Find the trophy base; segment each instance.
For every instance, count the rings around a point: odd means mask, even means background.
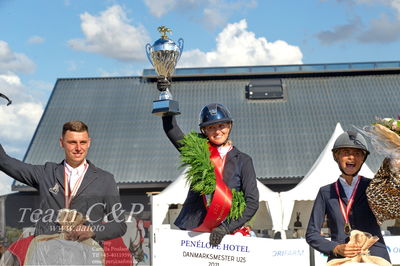
[[[153,101],[153,107],[152,114],[159,116],[170,115],[179,115],[180,113],[179,109],[179,105],[177,101],[173,100],[156,100],[158,101]]]

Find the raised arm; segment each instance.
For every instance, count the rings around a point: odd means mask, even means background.
[[[44,175],[44,166],[28,164],[7,155],[0,143],[0,170],[14,179],[34,188],[38,189],[38,179]]]
[[[168,116],[163,116],[162,119],[163,124],[163,128],[167,136],[171,142],[178,150],[179,152],[179,149],[182,145],[178,142],[184,138],[184,134],[179,127],[177,123],[176,119],[174,115],[170,115]]]

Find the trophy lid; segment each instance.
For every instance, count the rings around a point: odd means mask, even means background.
[[[155,51],[180,51],[181,49],[174,41],[170,40],[167,34],[168,33],[172,33],[172,30],[169,28],[165,26],[160,26],[156,29],[161,33],[161,38],[155,41],[152,47],[152,50]]]
[[[153,51],[158,51],[163,50],[163,51],[167,50],[172,51],[180,51],[180,50],[177,44],[173,41],[169,39],[161,38],[157,40],[156,40],[153,45],[152,48]]]

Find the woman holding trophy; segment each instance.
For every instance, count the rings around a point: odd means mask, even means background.
[[[180,151],[182,166],[188,168],[186,175],[190,188],[182,209],[175,222],[176,226],[183,230],[191,230],[201,232],[210,232],[210,245],[217,246],[225,235],[234,233],[253,217],[258,208],[259,195],[254,167],[250,156],[238,150],[229,138],[233,123],[233,119],[228,109],[221,104],[215,103],[204,106],[200,113],[200,121],[199,125],[201,133],[192,132],[185,136],[179,127],[176,120],[175,115],[180,114],[177,102],[173,100],[169,89],[171,76],[183,50],[183,40],[179,38],[178,45],[168,38],[166,33],[172,31],[164,26],[160,26],[158,30],[163,35],[152,45],[146,44],[147,57],[154,67],[158,75],[157,89],[161,91],[159,100],[153,102],[153,114],[162,116],[164,131],[174,146]]]
[[[187,177],[190,184],[190,188],[182,209],[174,224],[181,229],[205,232],[211,232],[209,243],[213,246],[219,245],[224,235],[233,233],[251,219],[257,211],[259,198],[254,167],[250,156],[238,150],[233,144],[229,137],[232,127],[233,120],[228,110],[222,104],[214,103],[205,106],[200,113],[200,134],[193,132],[185,136],[178,126],[174,115],[167,115],[162,117],[164,130],[170,140],[181,153],[181,160],[183,164],[189,166]]]

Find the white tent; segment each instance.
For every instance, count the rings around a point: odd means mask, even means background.
[[[336,139],[344,131],[339,123],[337,123],[335,130],[318,158],[299,184],[294,188],[288,191],[279,193],[282,203],[283,210],[283,230],[293,229],[293,225],[297,218],[297,215],[301,216],[303,229],[307,226],[311,211],[313,202],[315,199],[320,187],[335,182],[341,173],[336,163],[333,159],[331,150]],[[365,163],[360,171],[360,174],[371,179],[374,174]]]
[[[183,172],[178,178],[160,193],[151,197],[152,211],[152,228],[171,228],[170,223],[163,223],[167,215],[168,215],[169,205],[174,204],[183,204],[186,198],[189,187],[186,183],[186,178]],[[278,193],[274,192],[257,180],[257,185],[260,195],[260,209],[266,210],[266,212],[268,217],[260,217],[264,222],[268,220],[272,221],[272,230],[281,230],[282,226],[282,210]]]

